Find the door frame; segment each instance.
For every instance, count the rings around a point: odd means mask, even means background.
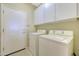
[[[4,56],[4,49],[3,42],[4,44],[3,35],[3,31],[4,29],[3,24],[3,20],[4,8],[2,7],[4,7],[2,3],[1,6],[1,56]]]

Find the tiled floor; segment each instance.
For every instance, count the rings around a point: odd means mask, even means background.
[[[32,56],[30,52],[28,52],[30,51],[26,49],[21,51],[20,51],[16,53],[9,55],[10,56]]]

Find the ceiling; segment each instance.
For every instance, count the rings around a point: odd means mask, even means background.
[[[31,4],[37,7],[38,7],[43,3],[33,3]]]

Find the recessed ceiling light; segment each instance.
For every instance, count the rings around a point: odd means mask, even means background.
[[[47,8],[52,4],[48,3],[46,3],[44,4],[46,8]]]

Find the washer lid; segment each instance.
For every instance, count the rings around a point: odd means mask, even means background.
[[[42,38],[54,41],[61,42],[65,44],[66,44],[70,43],[73,39],[73,31],[69,31],[59,30],[55,30],[55,34],[53,35],[41,35],[40,38]]]
[[[53,40],[59,41],[65,43],[66,44],[70,43],[73,39],[73,37],[69,36],[70,37],[64,36],[55,36]],[[52,39],[52,38],[51,37],[51,39]]]
[[[53,41],[57,43],[66,44],[66,45],[70,43],[73,38],[73,37],[68,36],[70,37],[68,37],[56,35],[40,35],[40,39],[41,38]]]

